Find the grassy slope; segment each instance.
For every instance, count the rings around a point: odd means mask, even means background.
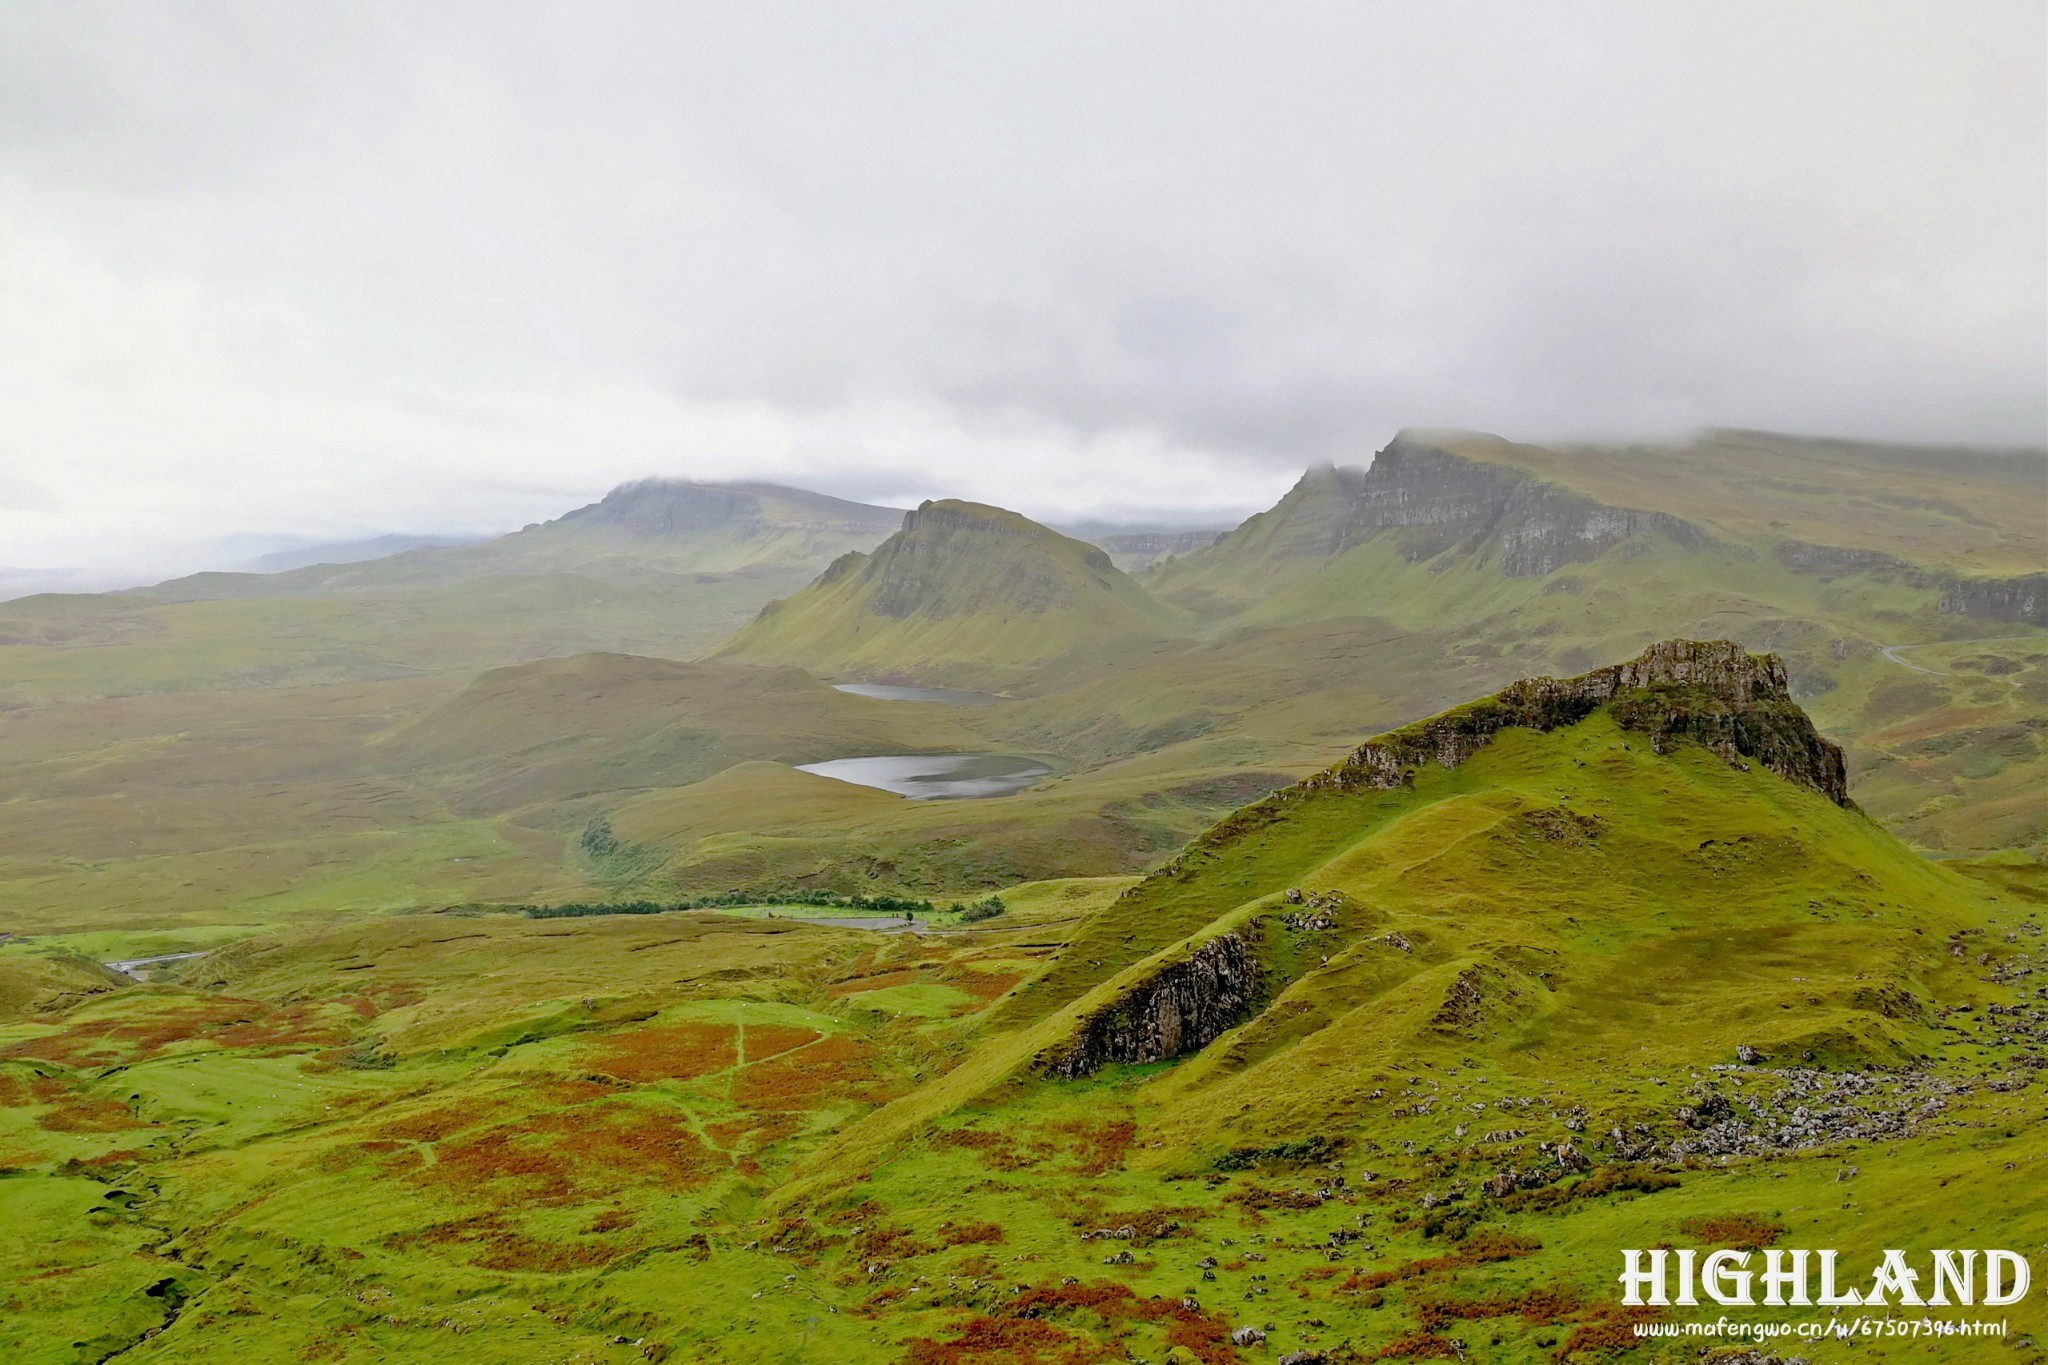
[[[1338,1344],[1439,1356],[1454,1336],[1486,1360],[1602,1359],[1617,1246],[1720,1244],[1688,1220],[1739,1215],[1778,1228],[1778,1245],[1839,1247],[1853,1264],[1888,1246],[2033,1246],[2048,1239],[2048,1205],[2001,1167],[2048,1158],[2017,1023],[1983,1009],[2025,995],[2024,966],[2040,911],[1919,860],[1867,821],[1780,780],[1685,747],[1661,757],[1601,717],[1546,736],[1509,731],[1456,771],[1425,770],[1414,789],[1293,801],[1276,822],[1243,819],[1150,882],[1025,888],[1017,928],[922,940],[696,914],[567,921],[440,915],[304,928],[223,949],[168,986],[132,987],[0,1023],[5,1215],[0,1261],[12,1271],[4,1337],[26,1360],[248,1358],[503,1360],[1017,1361],[1105,1347],[1157,1361],[1174,1345],[1212,1363],[1256,1359],[1223,1338],[1238,1323],[1269,1324],[1275,1352]],[[1031,1080],[1018,1065],[1120,967],[1208,928],[1248,925],[1290,885],[1345,895],[1332,929],[1255,933],[1275,989],[1263,1013],[1195,1058],[1068,1082]],[[1868,1113],[1940,1096],[1905,1132],[1737,1163],[1620,1159],[1605,1131],[1669,1142],[1700,1083],[1789,1114],[1798,1077],[1768,1069],[1708,1073],[1741,1043],[1765,1049],[1771,1067],[1928,1055],[1931,1072],[1881,1073],[1853,1106]],[[1484,1177],[1543,1166],[1536,1141],[1575,1141],[1608,1175],[1551,1185],[1555,1207],[1483,1194]],[[1336,1166],[1278,1156],[1216,1158],[1309,1130],[1331,1140]],[[1873,1341],[1858,1359],[1930,1359],[1925,1342]],[[2007,1343],[1944,1349],[1941,1359],[2015,1359]],[[1478,972],[1480,1000],[1444,1010],[1460,973]],[[2032,1304],[2001,1312],[2020,1334],[2043,1326]],[[1087,1242],[1080,1232],[1128,1223],[1133,1239]]]

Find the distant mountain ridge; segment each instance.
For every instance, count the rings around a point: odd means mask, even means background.
[[[872,547],[893,530],[902,512],[766,483],[718,484],[652,478],[619,486],[598,502],[484,543],[451,548],[424,547],[358,563],[313,565],[277,574],[198,574],[138,590],[152,597],[191,600],[243,597],[310,597],[415,591],[497,577],[573,574],[618,586],[670,588],[707,575],[780,576],[803,580],[848,550]]]

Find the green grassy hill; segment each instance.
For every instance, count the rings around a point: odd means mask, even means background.
[[[803,592],[770,605],[713,657],[747,662],[795,664],[827,675],[995,686],[1065,661],[1134,649],[1181,632],[1182,615],[1147,594],[1098,547],[1068,538],[1008,511],[949,499],[924,504],[905,518],[902,529],[869,555],[850,555],[836,562]]]
[[[2048,1240],[2048,1201],[2014,1173],[2043,1160],[2032,965],[2043,905],[1923,861],[1842,799],[1840,758],[1791,701],[1782,665],[1731,646],[1676,643],[1578,678],[1532,681],[1370,741],[1333,768],[1230,815],[1148,878],[1018,888],[1007,913],[969,932],[918,937],[695,912],[563,920],[460,912],[301,926],[226,946],[156,985],[115,987],[71,965],[13,974],[0,1027],[1,1340],[26,1361],[204,1359],[1005,1363],[1121,1359],[1238,1365],[1306,1351],[1327,1360],[1694,1361],[1635,1338],[1635,1324],[1829,1315],[1619,1305],[1620,1247],[1835,1247],[1859,1287],[1884,1247],[2035,1247]],[[2027,1361],[2045,1324],[2037,1296],[2011,1308],[1931,1314],[2007,1321],[2002,1339],[1857,1338],[1854,1359]]]

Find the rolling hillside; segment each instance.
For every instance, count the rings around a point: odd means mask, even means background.
[[[1671,642],[1576,678],[1529,680],[1365,743],[1336,765],[1235,812],[1147,878],[1013,888],[1006,913],[964,933],[916,937],[693,912],[540,919],[472,911],[293,926],[175,966],[159,985],[122,985],[85,965],[0,950],[0,1069],[9,1344],[63,1342],[50,1359],[724,1359],[978,1365],[1116,1358],[1240,1365],[1273,1358],[1586,1362],[1639,1358],[1633,1326],[1722,1316],[1721,1307],[1625,1310],[1614,1287],[1618,1247],[1834,1247],[1857,1288],[1886,1246],[2034,1246],[2048,1238],[2048,1201],[2010,1174],[2043,1160],[2030,974],[2042,907],[1921,860],[1845,800],[1840,756],[1792,700],[1783,663],[1724,643]],[[1946,1344],[1941,1360],[2013,1360],[2010,1338]],[[1858,1341],[1858,1359],[1928,1359],[1924,1341]],[[2018,1336],[2047,1326],[2037,1297],[1998,1311]]]
[[[904,518],[902,528],[868,555],[852,554],[837,561],[801,593],[772,604],[713,657],[758,663],[793,664],[830,676],[986,685],[1016,680],[1045,665],[1107,653],[1136,651],[1182,632],[1181,613],[1155,600],[1113,564],[1106,552],[1002,509],[950,500],[925,503]]]

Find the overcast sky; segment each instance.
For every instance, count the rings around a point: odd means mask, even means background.
[[[771,478],[894,503],[963,494],[1044,516],[1230,518],[1270,501],[1311,460],[1363,461],[1401,425],[1464,425],[1523,439],[1664,434],[1713,423],[1908,440],[2040,444],[2048,421],[2048,150],[2041,0],[1638,3],[862,3],[177,3],[0,0],[0,566],[175,558],[179,547],[230,532],[345,537],[381,531],[488,531],[554,515],[638,475]]]

